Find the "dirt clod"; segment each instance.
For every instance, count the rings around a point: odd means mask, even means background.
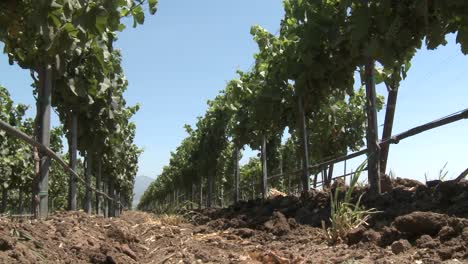
[[[392,243],[391,248],[392,252],[397,255],[406,251],[410,249],[411,247],[411,245],[408,240],[402,239],[398,241],[394,241],[396,242]]]
[[[347,239],[348,245],[352,245],[358,243],[362,240],[364,236],[364,232],[366,231],[366,228],[362,226],[360,226],[350,231],[347,235]]]
[[[432,235],[436,235],[447,223],[447,216],[441,214],[430,212],[414,212],[407,215],[397,217],[394,222],[395,227],[401,232],[406,233],[409,235],[417,236],[425,234]]]
[[[291,229],[287,219],[286,218],[281,212],[274,212],[272,218],[264,224],[265,229],[275,235],[284,235],[291,231]]]
[[[255,234],[254,230],[247,228],[242,228],[238,229],[235,229],[234,232],[236,234],[242,238],[247,238],[251,237]]]
[[[416,240],[416,243],[417,247],[422,248],[431,248],[431,249],[435,248],[439,245],[431,236],[427,235],[422,235],[421,237]]]
[[[440,257],[442,260],[446,260],[451,258],[453,254],[453,249],[451,248],[440,248],[442,249],[438,249],[437,252]]]
[[[129,256],[136,261],[137,257],[136,253],[132,250],[131,250],[127,244],[125,244],[121,246],[122,252]]]
[[[14,248],[14,241],[8,238],[2,234],[1,233],[2,237],[0,237],[0,251],[4,251],[11,250]]]
[[[457,233],[453,227],[449,226],[444,226],[439,232],[437,236],[438,236],[440,240],[444,240],[442,241],[448,240],[456,236],[457,234]]]

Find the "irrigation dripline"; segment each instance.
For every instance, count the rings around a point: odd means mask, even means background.
[[[113,198],[89,185],[87,185],[85,180],[69,167],[66,162],[61,159],[55,152],[38,142],[31,137],[21,131],[14,128],[4,121],[0,120],[0,128],[7,132],[9,134],[17,138],[21,139],[27,143],[40,149],[41,151],[57,161],[66,171],[72,174],[89,188],[93,191],[118,204],[121,205],[121,203]],[[390,144],[397,144],[404,139],[413,136],[431,129],[436,128],[451,123],[468,118],[468,108],[433,121],[413,128],[384,140],[379,143],[379,147]],[[309,166],[309,169],[319,168],[328,165],[354,158],[368,153],[368,149],[366,148],[357,152],[319,163]],[[298,170],[293,172],[274,175],[268,178],[273,178],[280,177],[287,174],[294,175],[302,170]]]
[[[468,119],[468,108],[449,115],[433,121],[413,128],[401,133],[395,135],[387,139],[381,141],[379,144],[380,147],[385,145],[392,144],[398,144],[400,140],[407,138],[426,131],[435,128],[464,119]],[[368,149],[366,148],[357,152],[325,161],[309,166],[309,169],[316,169],[328,165],[351,159],[368,153]],[[279,178],[283,176],[289,175],[293,176],[303,171],[303,169],[298,169],[293,171],[273,175],[268,177],[269,181],[271,179]],[[331,180],[345,177],[351,175],[355,174],[357,172],[352,172],[339,176],[333,177]],[[464,177],[468,174],[468,169],[460,175],[457,179]],[[250,187],[259,183],[248,183],[244,186]],[[229,194],[233,192],[231,191],[226,193]],[[321,183],[323,182],[317,182],[317,184]],[[367,168],[363,169],[367,171]]]
[[[391,144],[397,144],[404,139],[426,131],[435,128],[451,123],[464,119],[468,119],[468,108],[463,110],[462,110],[438,119],[422,125],[413,128],[401,133],[394,135],[387,139],[380,141],[379,146],[383,146]],[[320,162],[313,165],[309,166],[309,169],[316,169],[328,165],[351,159],[368,153],[368,149],[365,148],[361,150],[354,153],[342,156],[332,159]],[[268,177],[268,179],[272,179],[281,177],[287,175],[295,175],[304,170],[302,169],[292,171],[273,175]],[[345,177],[353,174],[356,172],[352,172],[347,174],[339,176],[332,178],[335,179]],[[255,185],[258,183],[248,183],[246,187],[252,187],[250,186]],[[465,177],[468,173],[466,170],[463,176],[458,177]]]
[[[462,110],[444,117],[422,125],[413,128],[383,140],[379,143],[379,147],[391,144],[398,144],[402,140],[409,137],[413,136],[431,129],[435,128],[451,123],[464,119],[468,119],[468,108],[463,110]],[[320,167],[336,163],[354,158],[368,153],[368,149],[366,148],[354,153],[329,160],[309,166],[309,169],[320,168]]]

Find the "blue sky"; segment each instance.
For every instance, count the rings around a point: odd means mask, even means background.
[[[251,25],[258,24],[276,34],[283,14],[281,0],[247,0],[229,1],[209,0],[201,1],[179,0],[160,0],[158,12],[155,16],[148,16],[144,25],[134,29],[129,27],[121,34],[115,47],[123,49],[123,65],[130,84],[125,95],[129,104],[141,103],[142,107],[133,120],[137,125],[136,143],[146,150],[140,158],[140,175],[155,177],[168,162],[171,153],[186,135],[183,128],[184,124],[194,124],[197,116],[203,115],[206,109],[206,101],[216,95],[235,74],[236,69],[246,70],[251,67],[256,46],[249,33]],[[468,107],[468,57],[461,54],[459,46],[455,44],[454,36],[449,36],[449,44],[434,51],[421,50],[414,59],[408,78],[402,84],[398,100],[394,129],[396,133]],[[468,121],[464,120],[405,140],[391,147],[388,167],[401,177],[408,177],[423,180],[425,171],[434,177],[443,165],[448,161],[449,176],[455,176],[468,166]],[[9,88],[15,101],[34,105],[29,73],[14,66],[9,66],[7,58],[3,53],[0,57],[0,84]],[[378,86],[378,92],[386,95],[386,89]],[[379,113],[379,124],[383,123],[384,114]],[[244,159],[254,154],[249,150]],[[348,166],[356,165],[359,161],[352,161]],[[27,115],[34,115],[34,108]]]

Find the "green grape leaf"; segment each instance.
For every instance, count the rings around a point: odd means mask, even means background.
[[[139,24],[143,24],[144,22],[145,17],[144,15],[143,8],[140,6],[136,6],[138,7],[133,8],[131,12],[132,12],[133,18],[134,20],[133,27],[135,27]]]
[[[159,1],[155,0],[148,0],[149,8],[151,14],[155,14],[157,11],[157,2]]]
[[[468,26],[461,27],[457,34],[456,38],[456,42],[460,44],[461,46],[461,50],[466,56],[468,53]]]

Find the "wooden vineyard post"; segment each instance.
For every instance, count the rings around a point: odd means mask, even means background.
[[[125,202],[123,198],[124,195],[120,190],[117,195],[117,198],[119,202],[118,204],[119,204],[118,208],[119,208],[118,212],[119,216],[122,214],[123,210],[125,207]]]
[[[91,214],[92,210],[91,195],[91,187],[90,189],[91,183],[92,165],[93,159],[93,155],[91,151],[89,151],[85,154],[87,154],[86,161],[86,174],[85,179],[86,183],[85,192],[84,211],[89,214]]]
[[[99,158],[98,163],[96,175],[96,190],[101,191],[102,191],[101,180],[101,174],[102,164],[100,159]],[[96,213],[97,215],[101,214],[101,194],[98,192],[96,192]]]
[[[388,87],[389,92],[387,102],[384,126],[382,134],[382,140],[385,140],[391,137],[392,133],[394,117],[395,113],[398,93],[398,88],[395,84],[394,87]],[[381,174],[385,174],[386,170],[389,151],[390,145],[386,144],[381,147],[380,166],[380,170]]]
[[[262,146],[261,150],[262,160],[262,179],[261,183],[262,195],[262,199],[264,200],[266,199],[268,194],[267,177],[267,162],[266,147],[267,139],[266,141],[266,136],[267,135],[263,134],[262,139]]]
[[[114,196],[114,187],[112,179],[108,178],[108,191],[107,193],[109,197],[113,198]],[[114,208],[114,203],[112,200],[108,199],[108,217],[113,217],[115,213]]]
[[[114,190],[114,196],[113,196],[115,203],[114,209],[115,209],[114,215],[115,217],[119,217],[120,215],[120,203],[118,203],[120,200],[120,193],[116,190]]]
[[[234,203],[240,202],[239,201],[240,197],[239,186],[240,179],[239,168],[239,149],[237,145],[235,145],[234,154],[233,152],[234,168]]]
[[[305,113],[304,104],[302,96],[299,96],[298,102],[300,115],[301,138],[301,142],[303,153],[302,158],[303,156],[302,165],[302,174],[301,179],[302,185],[302,189],[304,192],[308,191],[310,187],[309,172],[309,165],[308,146],[307,127],[306,122],[306,118]]]
[[[219,187],[220,197],[220,204],[221,208],[224,208],[225,203],[224,198],[224,187],[222,183]]]
[[[200,176],[199,191],[198,207],[198,209],[202,209],[203,201],[203,188],[202,179]]]
[[[193,206],[196,201],[195,193],[196,187],[195,183],[192,183],[191,188],[191,198],[190,209],[192,209],[193,211],[194,207],[195,206]]]
[[[333,177],[334,163],[331,163],[329,166],[327,181],[327,186],[331,186],[331,184]]]
[[[71,145],[69,146],[70,152],[70,168],[74,171],[76,171],[77,159],[77,131],[78,121],[77,114],[72,110],[71,126],[70,137],[71,137],[70,141]],[[70,173],[69,186],[69,210],[73,211],[77,210],[77,180],[74,174]]]
[[[367,133],[366,140],[367,138],[368,160],[368,181],[370,185],[370,194],[380,194],[381,190],[380,185],[380,149],[378,135],[377,116],[375,83],[374,76],[374,71],[375,63],[373,59],[369,58],[366,63],[365,70],[366,100],[367,122]]]
[[[50,127],[51,105],[52,77],[52,69],[50,65],[39,67],[38,73],[39,79],[38,104],[37,123],[38,141],[46,147],[50,147]],[[33,194],[35,203],[33,208],[35,217],[38,218],[46,218],[48,214],[48,181],[50,162],[50,157],[41,151],[39,154],[40,161],[39,166],[39,178],[35,180],[34,192]]]
[[[285,175],[283,169],[283,157],[281,151],[279,153],[279,172],[281,176],[282,174],[281,180],[282,178],[282,184],[283,190],[286,190],[286,182]]]
[[[256,182],[254,177],[251,177],[252,182],[251,183],[251,192],[252,194],[251,199],[253,200],[257,197],[256,190],[257,190],[256,186]]]
[[[329,183],[328,182],[327,177],[327,166],[324,166],[322,169],[322,186],[323,186],[330,187],[326,185]]]
[[[317,188],[317,183],[319,172],[316,172],[314,176],[314,179],[313,184],[314,188]]]
[[[18,209],[18,214],[23,214],[23,204],[24,194],[20,186],[20,189],[18,191],[18,198],[19,202]]]
[[[213,192],[213,170],[215,170],[215,168],[211,168],[208,173],[207,184],[207,197],[206,206],[209,208],[211,208],[212,204]]]
[[[2,214],[6,212],[7,202],[8,193],[7,188],[4,187],[6,186],[2,186],[2,200],[1,202],[0,213],[2,213]]]
[[[103,213],[104,217],[108,218],[108,207],[109,201],[107,197],[104,197],[103,200]],[[104,193],[108,194],[108,190],[107,177],[103,177],[102,184],[102,189]]]

